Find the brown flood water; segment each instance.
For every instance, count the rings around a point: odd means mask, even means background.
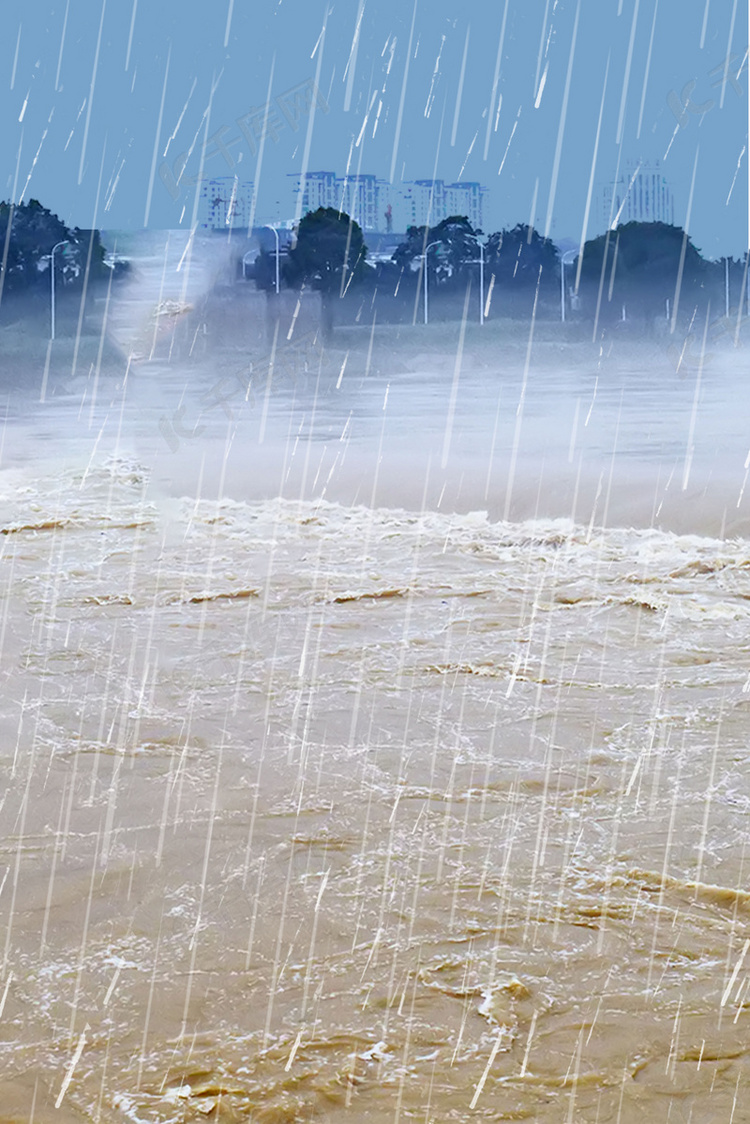
[[[199,417],[184,368],[142,364],[123,386],[103,378],[90,411],[76,382],[56,402],[18,407],[6,427],[0,487],[2,632],[0,907],[0,1101],[4,1121],[350,1121],[731,1122],[747,1117],[750,992],[748,721],[750,717],[750,548],[745,525],[743,422],[729,409],[725,447],[718,448],[722,372],[706,375],[707,408],[694,414],[695,378],[662,410],[635,368],[608,387],[606,367],[563,373],[531,363],[526,428],[517,423],[523,361],[506,372],[503,413],[478,364],[454,399],[455,364],[397,380],[380,355],[365,374],[361,353],[339,378],[346,346],[320,363],[325,379],[262,397]],[[171,449],[158,425],[184,403],[206,430]],[[600,380],[590,429],[576,404]],[[446,447],[445,412],[453,400],[457,418]],[[685,479],[686,433],[696,451]],[[511,463],[517,477],[505,521]]]

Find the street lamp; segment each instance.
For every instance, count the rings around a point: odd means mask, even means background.
[[[440,244],[440,240],[435,240],[426,246],[422,256],[424,264],[424,324],[428,325],[428,279],[427,254],[430,248]]]
[[[479,242],[480,258],[480,326],[483,326],[484,322],[484,247],[483,243]]]
[[[561,257],[561,322],[566,322],[565,287],[565,265],[573,263],[578,255],[579,251],[575,250],[569,250]]]
[[[272,230],[275,238],[276,249],[275,254],[275,291],[278,296],[280,288],[279,279],[279,236],[277,228],[269,224],[265,224],[265,228]]]
[[[480,254],[478,261],[480,268],[480,316],[479,321],[481,327],[484,323],[484,246],[481,242],[477,242]],[[476,263],[477,259],[472,259],[472,263]]]
[[[69,240],[63,240],[54,245],[51,252],[51,340],[55,340],[55,281],[54,258],[56,250],[62,246],[69,244]]]

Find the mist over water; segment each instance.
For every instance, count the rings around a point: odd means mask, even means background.
[[[340,328],[323,348],[312,307],[301,307],[291,337],[268,335],[264,295],[230,286],[227,244],[150,233],[129,237],[135,272],[112,296],[106,328],[122,359],[55,376],[7,391],[0,477],[2,512],[4,853],[0,858],[2,1100],[10,1118],[124,1120],[252,1119],[260,1121],[525,1119],[543,1121],[730,1120],[743,1090],[748,1040],[746,724],[750,678],[746,351],[718,342],[703,357],[683,338],[610,335],[595,344],[583,328],[500,324],[447,324]]]
[[[314,310],[301,317],[288,341],[284,324],[275,344],[266,324],[265,297],[248,284],[235,286],[229,244],[220,238],[191,240],[180,232],[117,235],[124,253],[134,241],[136,272],[113,293],[106,330],[122,353],[122,370],[102,380],[79,363],[75,378],[62,378],[44,403],[8,399],[14,425],[28,431],[29,441],[6,441],[5,462],[41,455],[35,431],[74,457],[120,449],[144,459],[157,490],[177,496],[197,492],[249,500],[282,494],[290,498],[326,498],[394,507],[487,511],[490,518],[570,517],[586,524],[634,526],[712,534],[747,531],[745,488],[750,390],[742,374],[746,351],[733,348],[734,320],[700,358],[703,325],[648,339],[613,331],[594,344],[582,324],[566,336],[555,322],[467,324],[462,340],[460,324],[340,327],[328,348],[322,345]],[[231,286],[235,290],[223,320],[214,313]],[[224,287],[211,308],[206,296],[217,281]],[[39,384],[30,378],[30,399]],[[737,338],[744,343],[744,319]]]

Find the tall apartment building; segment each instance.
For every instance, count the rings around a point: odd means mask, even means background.
[[[468,181],[445,185],[447,215],[466,215],[475,229],[484,229],[484,197],[489,189],[474,181]]]
[[[301,213],[303,215],[310,211],[314,211],[320,208],[333,208],[338,207],[336,189],[336,176],[334,172],[322,171],[318,172],[308,172],[304,178],[304,188]],[[301,184],[302,177],[298,174],[291,174],[295,182],[294,191],[296,197],[302,189]]]
[[[674,198],[668,182],[661,171],[660,160],[648,165],[631,161],[617,181],[605,185],[602,190],[600,203],[601,209],[600,218],[602,227],[606,230],[611,225],[620,225],[632,221],[674,224]]]
[[[295,182],[294,191],[295,196],[303,195],[301,209],[303,215],[320,207],[336,209],[353,217],[363,230],[374,231],[385,230],[387,223],[386,213],[389,202],[389,185],[373,175],[366,174],[338,177],[333,171],[307,172],[302,188],[302,178],[298,173],[292,176]]]
[[[338,200],[337,206],[356,220],[364,231],[381,231],[385,229],[386,221],[386,210],[390,201],[389,186],[385,181],[379,180],[373,175],[364,174],[360,175],[351,175],[336,181],[336,188]]]
[[[405,232],[409,226],[417,226],[428,225],[434,228],[446,215],[444,185],[441,180],[426,180],[404,181],[392,187],[391,197],[394,229]]]
[[[220,230],[247,228],[250,220],[253,194],[253,181],[240,181],[236,176],[226,176],[204,181],[201,185],[199,200],[199,225],[201,229]]]
[[[435,226],[445,218],[456,215],[466,216],[475,229],[484,229],[484,198],[489,190],[477,182],[471,181],[447,183],[439,179],[420,179],[389,186],[389,199],[392,209],[392,229],[402,232],[410,226]]]
[[[340,178],[332,172],[310,172],[305,177],[304,188],[300,174],[293,175],[295,196],[303,192],[301,214],[321,207],[331,207],[351,215],[364,230],[383,233],[404,232],[410,226],[428,225],[433,227],[449,215],[466,215],[475,228],[483,228],[483,201],[488,189],[476,182],[460,182],[447,184],[438,179],[407,181],[393,185],[372,175],[352,175]]]

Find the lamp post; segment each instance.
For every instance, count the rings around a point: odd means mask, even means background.
[[[56,250],[62,246],[69,244],[69,240],[63,240],[54,245],[51,252],[51,334],[50,339],[55,340],[55,262],[54,257]]]
[[[276,249],[275,254],[275,290],[277,297],[280,289],[279,278],[279,237],[277,228],[269,224],[265,224],[265,228],[272,230],[275,238]]]
[[[435,240],[426,246],[422,256],[424,264],[424,324],[428,325],[428,271],[427,254],[430,248],[440,244],[440,240]]]
[[[479,318],[480,326],[484,325],[484,246],[481,242],[477,242],[480,254],[480,259],[471,259],[471,263],[480,264],[480,314]]]
[[[561,322],[565,323],[566,319],[565,286],[565,266],[572,263],[578,255],[579,251],[571,250],[565,253],[561,259]]]
[[[484,243],[478,243],[480,252],[480,326],[483,326],[484,322]]]

